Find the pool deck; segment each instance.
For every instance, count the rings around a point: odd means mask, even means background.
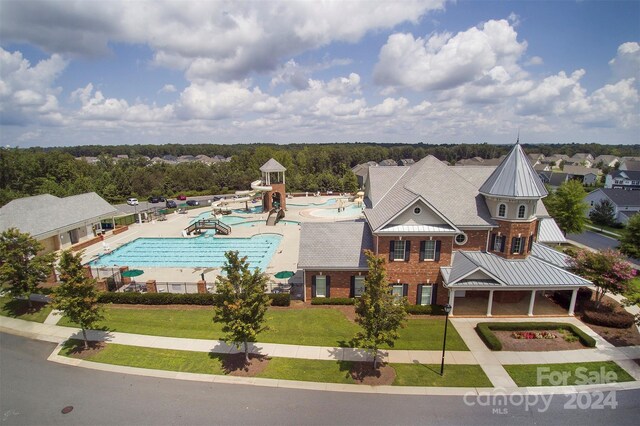
[[[276,233],[282,235],[282,240],[265,272],[270,276],[280,271],[288,270],[297,271],[298,255],[300,239],[300,226],[288,223],[280,223],[274,226],[266,226],[266,220],[269,213],[247,214],[235,212],[231,215],[246,217],[247,221],[259,220],[263,223],[252,226],[232,226],[232,233],[228,236],[217,236],[213,238],[247,238],[260,234]],[[210,206],[189,210],[187,214],[174,213],[166,216],[168,220],[129,225],[129,230],[117,235],[108,235],[104,241],[111,251],[137,238],[182,238],[182,232],[198,215],[213,210]],[[219,268],[190,268],[144,267],[145,274],[135,278],[137,282],[144,282],[151,279],[161,282],[183,282],[194,283],[200,280],[203,273],[207,282],[213,282],[219,272]],[[348,220],[357,220],[359,216],[318,217],[311,215],[312,211],[318,209],[338,209],[333,203],[327,206],[318,205],[302,206],[292,206],[287,208],[284,220],[300,222],[332,222]],[[89,262],[105,252],[102,244],[95,244],[85,249],[83,262]],[[336,196],[311,197],[296,197],[294,201],[320,204]],[[299,271],[289,282],[293,283],[302,283],[302,275]],[[230,203],[229,207],[233,209],[240,209],[245,207],[245,203]]]

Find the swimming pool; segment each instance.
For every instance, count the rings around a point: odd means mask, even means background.
[[[258,268],[265,271],[280,243],[282,236],[277,234],[264,234],[248,238],[216,238],[203,235],[195,238],[138,238],[97,259],[91,261],[88,265],[100,267],[108,266],[151,267],[221,267],[226,259],[224,255],[228,251],[238,251],[241,257],[246,256],[251,268]]]
[[[233,209],[234,214],[235,213],[244,214],[259,214],[263,213],[263,207],[261,206],[253,206],[255,207],[251,207],[248,211],[243,208],[241,209]]]
[[[339,212],[338,211],[337,207],[325,209],[317,209],[310,212],[311,215],[317,217],[329,217],[333,218],[344,217],[359,217],[362,213],[362,207],[353,204],[346,207],[343,211]]]
[[[336,198],[332,198],[326,201],[319,203],[315,203],[311,201],[306,201],[308,202],[302,201],[306,199],[302,197],[297,197],[299,198],[293,200],[295,200],[295,202],[291,202],[287,201],[287,206],[307,207],[310,206],[327,206],[335,204],[338,200]]]
[[[259,225],[266,225],[266,221],[262,220],[251,220],[249,221],[244,222],[240,223],[238,223],[234,226],[241,227],[245,227]],[[281,225],[300,225],[300,222],[296,221],[288,220],[281,220],[277,222],[276,226]]]

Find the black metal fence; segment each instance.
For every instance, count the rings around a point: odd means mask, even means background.
[[[107,291],[117,291],[121,289],[124,285],[120,271],[119,267],[103,267],[97,268],[93,267],[95,268],[91,268],[91,273],[94,278],[99,279],[105,279],[107,284]]]

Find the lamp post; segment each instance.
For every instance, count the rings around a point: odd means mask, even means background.
[[[451,305],[447,304],[443,307],[446,315],[445,322],[444,334],[443,343],[442,355],[441,366],[440,375],[443,376],[444,366],[445,355],[446,345],[447,330],[448,322],[448,316],[452,309]]]

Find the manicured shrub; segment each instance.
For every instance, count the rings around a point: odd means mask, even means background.
[[[321,298],[315,297],[317,298],[312,298],[311,304],[314,305],[355,305],[355,298]]]
[[[417,315],[444,315],[444,311],[442,305],[407,305],[405,309],[408,314]]]
[[[110,292],[105,292],[99,294],[98,301],[100,303],[151,305],[171,305],[175,304],[192,305],[200,305],[213,306],[219,304],[219,296],[215,294],[207,293],[177,294],[179,293],[142,293],[132,292],[128,293]],[[290,294],[270,294],[271,306],[290,306]]]
[[[564,323],[540,322],[504,323],[499,323],[485,322],[483,323],[478,323],[476,327],[476,331],[481,338],[490,349],[496,351],[502,350],[502,345],[499,340],[491,330],[502,331],[547,330],[566,330],[570,331],[576,335],[583,345],[590,347],[596,347],[596,340],[572,324]]]
[[[584,310],[583,313],[582,318],[585,322],[596,325],[615,328],[624,329],[631,327],[634,323],[634,315],[625,311],[606,311]]]
[[[290,302],[291,298],[289,293],[277,293],[275,294],[269,294],[269,296],[271,300],[271,306],[290,306]]]

